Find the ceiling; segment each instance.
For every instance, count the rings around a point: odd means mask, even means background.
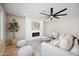
[[[71,4],[67,3],[4,3],[3,6],[8,14],[16,15],[17,16],[26,17],[27,16],[34,19],[40,19],[41,16],[44,16],[40,14],[40,12],[44,12],[49,14],[50,10],[50,8],[54,8],[54,13],[55,13],[65,8],[69,9],[65,12],[63,13],[68,13],[68,15],[69,15],[72,16],[70,15],[77,17],[78,16],[79,18],[79,12],[78,14],[79,10],[78,12],[79,8],[79,4],[75,3],[77,4],[73,4],[69,3]],[[68,17],[70,16],[66,16]]]

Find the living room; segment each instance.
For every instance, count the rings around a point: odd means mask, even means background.
[[[79,39],[79,32],[78,34],[79,30],[79,14],[78,12],[79,8],[79,4],[77,3],[10,3],[12,4],[6,3],[2,3],[4,4],[0,4],[0,11],[2,22],[3,23],[1,32],[2,32],[0,47],[3,47],[1,48],[0,49],[0,55],[7,56],[66,56],[64,55],[69,56],[73,56],[71,55],[76,56],[74,55],[79,56],[79,43],[78,45]],[[13,24],[16,23],[16,24],[13,28],[12,24]],[[54,52],[58,51],[58,53],[57,54]],[[53,47],[50,46],[53,45]],[[63,40],[65,39],[66,41]],[[48,51],[50,52],[45,52]],[[74,43],[75,42],[77,43]],[[59,44],[60,43],[62,44]],[[75,45],[77,46],[74,46]],[[56,46],[58,47],[55,47]]]

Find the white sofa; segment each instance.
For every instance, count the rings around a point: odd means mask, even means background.
[[[75,54],[72,54],[72,53],[60,48],[56,47],[55,46],[50,44],[50,43],[43,42],[42,44],[41,42],[41,56],[75,56]]]
[[[34,53],[37,57],[37,55],[41,56],[39,55],[44,56],[76,56],[76,55],[69,51],[67,51],[61,48],[56,47],[56,46],[49,43],[43,42],[38,38],[39,39],[26,40],[26,45],[30,45],[34,50],[35,48]]]
[[[28,39],[27,44],[33,47],[36,51],[34,51],[34,54],[37,56],[74,56],[76,55],[70,52],[66,51],[63,49],[56,47],[53,45],[49,43],[43,42],[41,44],[41,40],[39,39],[35,39],[33,40],[29,40]]]
[[[32,53],[36,56],[40,56],[40,54],[41,42],[42,42],[40,38],[38,38],[36,39],[26,40],[27,45],[29,45],[34,49],[34,53]]]
[[[38,38],[36,39],[26,40],[27,45],[29,45],[36,49],[37,48],[41,46],[41,42],[40,38]]]

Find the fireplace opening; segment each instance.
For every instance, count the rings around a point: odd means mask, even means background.
[[[38,32],[34,32],[33,34],[32,32],[32,37],[40,36],[40,33]]]

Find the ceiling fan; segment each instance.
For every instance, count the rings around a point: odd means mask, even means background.
[[[50,14],[41,13],[39,13],[48,17],[46,19],[50,18],[51,21],[54,17],[55,18],[60,19],[59,16],[64,16],[68,14],[64,13],[66,14],[59,14],[62,12],[68,9],[66,8],[62,9],[62,10],[55,13],[53,13],[53,8],[50,8]]]

